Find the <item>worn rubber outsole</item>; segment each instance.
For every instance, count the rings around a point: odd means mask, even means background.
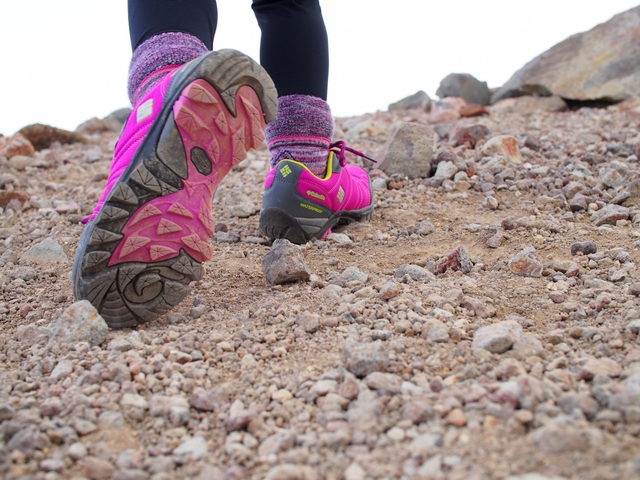
[[[371,205],[360,210],[342,211],[335,212],[327,219],[322,219],[320,222],[316,219],[295,217],[282,208],[274,207],[268,207],[261,212],[259,223],[259,228],[262,233],[268,237],[274,239],[286,239],[295,244],[303,244],[314,239],[321,239],[328,230],[339,224],[343,225],[358,222],[370,220],[373,214],[374,206]]]
[[[189,282],[202,278],[203,268],[201,264],[211,258],[213,251],[207,240],[215,232],[211,210],[212,198],[219,183],[233,166],[246,158],[246,151],[262,144],[265,123],[274,119],[277,109],[277,93],[269,76],[257,63],[239,52],[224,50],[208,54],[187,64],[175,74],[165,95],[162,109],[122,175],[111,191],[96,218],[86,225],[76,255],[73,274],[74,297],[91,301],[110,327],[129,327],[147,322],[171,310],[190,292]]]

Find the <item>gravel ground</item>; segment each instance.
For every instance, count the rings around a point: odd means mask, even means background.
[[[389,155],[388,138],[431,134],[406,123],[426,125],[438,132],[429,170],[437,175],[423,180],[372,168],[377,208],[372,221],[336,229],[327,239],[302,246],[280,245],[299,257],[309,280],[269,286],[262,260],[272,247],[256,228],[268,152],[254,152],[224,180],[213,203],[218,232],[211,241],[216,253],[188,298],[171,313],[134,330],[108,330],[87,304],[73,304],[70,274],[83,216],[90,212],[104,185],[117,134],[96,119],[84,126],[85,143],[55,144],[30,156],[0,157],[0,405],[0,475],[7,479],[337,479],[628,479],[640,477],[640,283],[637,266],[640,242],[640,107],[633,101],[608,108],[520,115],[508,99],[479,117],[446,120],[436,103],[433,113],[399,110],[337,120],[337,137],[370,154]]]

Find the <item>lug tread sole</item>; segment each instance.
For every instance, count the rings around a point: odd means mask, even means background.
[[[234,165],[246,158],[246,150],[261,146],[265,122],[274,119],[277,108],[277,96],[271,80],[261,67],[239,52],[227,50],[213,53],[186,66],[184,72],[176,74],[165,97],[165,105],[94,221],[87,224],[74,264],[74,294],[77,299],[89,299],[111,328],[132,327],[152,320],[166,313],[183,300],[190,292],[190,283],[201,279],[204,271],[201,264],[211,258],[213,251],[207,240],[214,232],[211,201],[219,182]],[[192,195],[200,195],[197,208],[172,199],[176,196],[186,198]],[[218,145],[218,139],[224,139],[225,145]]]
[[[360,210],[350,211],[339,211],[330,216],[322,226],[318,227],[310,225],[303,219],[295,217],[283,209],[276,207],[269,207],[261,212],[259,223],[259,228],[262,233],[269,238],[274,239],[286,239],[295,244],[303,244],[314,239],[320,239],[330,229],[336,225],[340,224],[344,225],[356,222],[360,222],[370,220],[373,214],[373,205]]]

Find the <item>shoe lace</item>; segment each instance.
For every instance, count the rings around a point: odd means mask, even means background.
[[[332,151],[338,158],[341,166],[344,167],[346,164],[346,159],[345,152],[349,152],[360,157],[370,161],[374,163],[378,163],[377,161],[361,152],[352,148],[347,146],[345,141],[341,140],[332,143],[329,147],[329,151]]]

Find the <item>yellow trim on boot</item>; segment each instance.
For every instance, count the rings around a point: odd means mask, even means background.
[[[332,169],[334,153],[335,152],[331,151],[327,159],[327,163],[326,172],[324,178],[321,178],[311,172],[308,167],[304,164],[295,160],[291,159],[282,159],[279,163],[285,162],[290,162],[298,165],[305,169],[312,175],[322,181],[327,181],[331,177],[333,172]],[[285,177],[289,174],[280,173]]]

